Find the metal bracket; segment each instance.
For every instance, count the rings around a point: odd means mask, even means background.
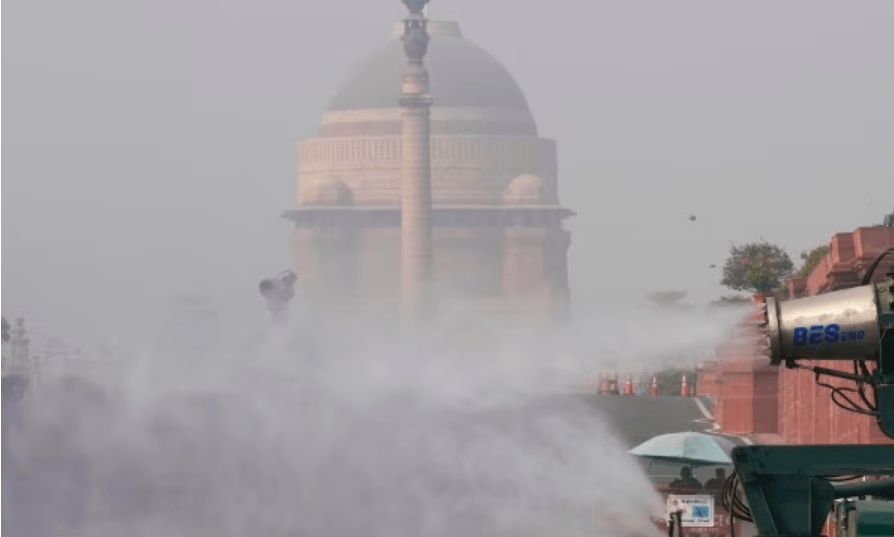
[[[876,406],[878,410],[878,424],[882,431],[890,438],[894,438],[894,312],[881,304],[880,324],[882,331],[880,342],[878,367],[875,373],[875,388]],[[890,286],[885,293],[880,293],[880,300],[883,296],[888,300],[892,300],[891,295],[894,295],[894,283],[888,282]]]

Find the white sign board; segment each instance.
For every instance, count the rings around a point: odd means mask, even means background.
[[[711,495],[676,495],[670,494],[667,499],[667,510],[668,520],[672,512],[682,511],[682,527],[713,527],[715,519],[714,516],[714,497]]]

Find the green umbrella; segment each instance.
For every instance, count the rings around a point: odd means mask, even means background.
[[[685,432],[661,435],[652,438],[630,450],[629,453],[651,461],[690,465],[695,466],[726,465],[733,464],[729,454],[735,444],[727,439],[714,435],[696,432]]]

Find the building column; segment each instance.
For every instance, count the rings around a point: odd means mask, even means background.
[[[362,252],[359,247],[359,228],[349,223],[337,226],[320,225],[319,221],[312,227],[301,227],[294,230],[292,239],[294,260],[293,269],[297,277],[296,292],[300,300],[309,300],[318,306],[333,305],[337,302],[355,298],[358,294],[360,259]]]

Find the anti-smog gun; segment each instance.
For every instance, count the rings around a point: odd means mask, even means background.
[[[755,523],[761,537],[819,537],[834,504],[841,508],[842,513],[837,513],[839,536],[894,535],[894,444],[870,445],[757,445],[735,447],[732,453],[735,470],[725,488],[722,501],[734,516]],[[813,371],[819,385],[830,390],[832,401],[847,410],[874,417],[883,433],[894,440],[894,267],[884,281],[872,283],[873,275],[885,257],[894,259],[893,248],[886,251],[870,265],[860,286],[814,296],[778,302],[768,297],[762,324],[766,332],[771,364]],[[852,372],[809,364],[818,360],[834,360],[851,366]],[[831,386],[822,377],[832,377],[849,381],[850,386]],[[854,501],[872,498],[863,502],[863,514]],[[740,483],[744,492],[744,500],[738,493]]]

